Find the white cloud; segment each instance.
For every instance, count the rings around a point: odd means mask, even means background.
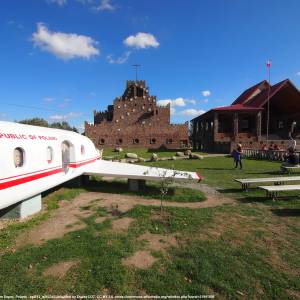
[[[179,98],[171,99],[166,99],[160,100],[156,103],[161,106],[165,106],[169,104],[172,106],[170,107],[178,106],[182,107],[186,105],[187,103],[196,104],[196,100],[192,99],[186,99],[182,97],[177,97]]]
[[[158,41],[156,40],[155,36],[149,33],[138,32],[134,37],[133,35],[129,36],[123,41],[125,45],[129,47],[133,47],[139,49],[143,49],[147,48],[152,47],[156,48],[157,47],[160,45]]]
[[[125,63],[128,59],[131,53],[132,52],[128,51],[126,52],[121,56],[115,59],[114,59],[112,55],[108,55],[107,58],[108,62],[111,64],[121,64]]]
[[[82,123],[80,124],[76,126],[75,126],[79,133],[83,133],[85,130],[85,128],[84,123]]]
[[[70,98],[64,98],[62,102],[57,106],[60,108],[64,108],[73,100]]]
[[[81,113],[71,112],[69,113],[68,113],[64,115],[57,115],[59,114],[49,116],[49,118],[52,122],[53,121],[57,122],[64,121],[72,119],[75,119],[81,116],[82,115]]]
[[[99,5],[95,7],[95,10],[99,11],[103,11],[107,10],[108,11],[112,11],[116,9],[116,6],[112,5],[110,0],[101,0],[100,4]]]
[[[60,6],[62,6],[66,4],[67,2],[67,0],[48,0],[49,3],[55,3],[59,5]]]
[[[95,0],[75,0],[78,2],[84,5],[87,4],[94,4]]]
[[[43,100],[44,102],[51,103],[55,101],[55,98],[51,97],[47,97],[43,98]]]
[[[175,114],[179,116],[184,116],[195,117],[200,115],[204,113],[205,113],[205,111],[200,109],[199,110],[195,109],[188,109],[181,111]]]
[[[196,105],[196,100],[192,99],[185,99],[186,104],[187,103],[190,103],[194,105]]]
[[[24,29],[24,26],[20,23],[15,22],[17,21],[11,20],[7,22],[7,25],[14,27],[21,30],[22,29]]]
[[[205,97],[209,97],[211,94],[212,93],[208,90],[204,90],[203,92],[202,90],[202,95]]]
[[[100,51],[94,46],[98,43],[90,37],[82,35],[74,34],[68,34],[60,32],[50,32],[44,24],[40,23],[37,26],[37,32],[32,33],[32,40],[35,46],[40,48],[53,54],[57,57],[66,60],[77,58],[83,58],[88,59],[95,55],[99,55]]]
[[[202,100],[205,102],[203,103],[208,103],[210,101],[207,99]]]
[[[295,74],[298,76],[300,76],[300,71]]]
[[[170,113],[171,115],[175,115],[176,113],[176,109],[172,107],[170,109]]]
[[[177,98],[175,99],[166,99],[160,100],[156,103],[160,106],[167,106],[169,104],[172,106],[185,106],[185,103],[183,98]]]

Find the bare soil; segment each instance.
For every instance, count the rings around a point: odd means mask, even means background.
[[[61,201],[60,206],[48,219],[39,225],[24,233],[19,236],[16,240],[16,247],[28,244],[40,245],[51,239],[59,238],[63,237],[66,233],[76,231],[85,228],[86,224],[81,220],[93,214],[93,211],[85,210],[81,209],[89,202],[92,196],[85,193],[78,196],[72,201]]]
[[[43,274],[45,276],[51,276],[60,278],[64,277],[69,270],[80,263],[78,260],[72,260],[68,261],[64,261],[53,265],[44,271]]]
[[[127,258],[122,260],[122,262],[125,266],[134,267],[141,269],[146,269],[150,267],[157,259],[152,256],[150,252],[146,250],[141,250],[143,251],[139,251],[135,252],[133,256]]]
[[[102,223],[102,222],[108,218],[104,217],[98,217],[95,219],[95,223],[98,224]]]
[[[163,250],[171,246],[177,246],[178,243],[176,238],[176,234],[170,234],[166,236],[164,235],[156,234],[152,234],[149,232],[147,232],[137,238],[140,241],[145,241],[147,242],[146,249],[150,250],[154,250],[158,251]]]
[[[19,236],[16,240],[16,248],[28,244],[40,245],[49,240],[62,237],[67,233],[85,228],[86,224],[82,220],[95,212],[91,209],[87,209],[87,205],[102,207],[108,210],[117,205],[119,213],[124,213],[132,208],[136,205],[156,206],[160,206],[160,200],[156,199],[146,199],[138,196],[115,194],[92,192],[85,192],[87,193],[82,193],[71,201],[61,201],[60,206],[46,221]],[[164,206],[195,208],[200,208],[213,207],[234,202],[234,199],[225,198],[213,195],[203,202],[188,203],[166,202],[165,201]],[[113,222],[114,229],[126,230],[131,223],[128,219],[124,218]]]
[[[122,218],[115,220],[112,221],[112,230],[115,231],[127,231],[130,225],[134,220],[134,219],[126,217],[125,217],[123,218]]]

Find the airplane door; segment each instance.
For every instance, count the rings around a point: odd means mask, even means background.
[[[70,144],[66,141],[65,140],[62,144],[61,148],[62,152],[62,168],[65,173],[67,173],[69,171],[70,157]]]

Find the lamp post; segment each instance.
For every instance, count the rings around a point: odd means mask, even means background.
[[[271,86],[270,81],[270,77],[271,63],[272,63],[270,59],[269,59],[266,64],[268,71],[268,81],[269,85],[268,90],[267,107],[267,120],[266,137],[266,141],[268,145],[269,137],[269,130],[270,114],[270,106],[269,102],[270,98],[270,92]]]

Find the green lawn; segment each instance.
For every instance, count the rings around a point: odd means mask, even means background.
[[[69,200],[83,190],[94,191],[127,193],[125,184],[121,182],[104,183],[100,180],[98,188],[95,182],[83,189],[64,189],[47,195],[43,202],[51,209],[27,222],[10,226],[0,231],[2,253],[0,257],[0,295],[32,295],[41,294],[62,295],[66,294],[79,295],[215,295],[217,299],[295,299],[299,298],[300,282],[300,200],[294,193],[278,201],[266,201],[263,193],[252,189],[246,193],[241,192],[239,184],[233,182],[234,178],[273,176],[277,174],[280,164],[273,162],[244,160],[244,170],[233,170],[233,163],[231,158],[205,158],[204,160],[160,162],[155,165],[191,171],[197,167],[205,178],[203,182],[218,189],[227,196],[238,200],[234,203],[216,207],[197,209],[166,207],[161,215],[159,207],[138,205],[117,217],[112,217],[109,212],[91,205],[83,208],[92,212],[91,216],[83,218],[86,228],[66,234],[63,238],[51,240],[40,246],[27,246],[14,250],[10,250],[14,243],[14,238],[21,232],[42,222],[58,207],[58,202],[65,198]],[[139,250],[143,250],[148,245],[137,238],[146,232],[167,237],[176,234],[178,244],[165,249],[150,252],[157,260],[150,268],[144,269],[129,268],[122,264],[122,260]],[[46,269],[56,263],[68,260],[76,260],[80,262],[65,275],[63,279],[42,275]],[[127,232],[113,232],[112,221],[124,218],[134,218]],[[179,189],[169,196],[173,201],[178,197],[184,202],[188,194],[191,202],[199,194],[195,190]],[[144,197],[156,197],[158,192],[156,185],[151,185]],[[95,219],[100,216],[111,216],[102,223],[98,224]]]
[[[139,157],[146,158],[146,159],[151,157],[152,153],[156,153],[159,157],[163,158],[164,157],[171,157],[175,155],[177,151],[184,151],[184,149],[180,150],[152,150],[136,148],[125,148],[123,149],[124,151],[120,153],[114,152],[114,149],[107,148],[109,149],[104,149],[103,156],[106,157],[111,157],[115,159],[121,159],[125,158],[125,154],[128,153],[136,153]],[[204,154],[205,156],[205,153],[201,152],[193,152],[199,154]]]
[[[108,181],[104,181],[98,177],[93,177],[85,188],[89,191],[101,192],[106,193],[112,193],[141,196],[147,199],[161,199],[162,195],[159,183],[153,182],[147,182],[146,187],[144,190],[137,192],[133,192],[129,191],[127,182],[123,180]],[[204,201],[206,198],[203,192],[196,190],[188,188],[180,187],[175,188],[170,186],[166,195],[163,196],[164,201],[173,202],[197,202]]]
[[[233,180],[237,178],[257,178],[282,176],[279,171],[280,169],[280,162],[269,161],[259,160],[261,161],[246,159],[243,160],[243,170],[235,169],[232,157],[212,157],[201,160],[162,161],[154,163],[147,163],[147,165],[153,165],[168,168],[175,168],[179,170],[192,171],[198,171],[205,178],[202,182],[214,187],[219,191],[243,202],[261,202],[272,205],[272,201],[267,199],[264,191],[256,189],[255,185],[246,192],[242,191],[240,184]],[[281,204],[285,206],[299,206],[300,202],[298,198],[292,196],[298,196],[297,192],[281,193],[282,196],[287,195],[292,197],[287,201],[283,198],[279,198],[275,205]]]

